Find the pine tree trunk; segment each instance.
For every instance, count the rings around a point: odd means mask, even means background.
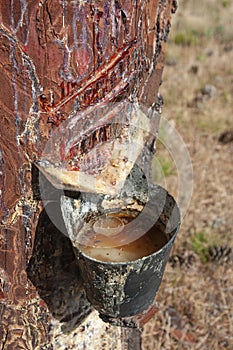
[[[75,344],[77,349],[85,349],[89,335],[97,328],[96,313],[89,321],[89,326],[82,324],[82,320],[92,311],[83,293],[70,241],[53,226],[42,207],[37,186],[37,173],[33,163],[38,160],[51,131],[77,108],[83,110],[88,106],[108,98],[113,101],[129,97],[142,103],[148,108],[156,103],[165,56],[165,43],[170,29],[170,15],[175,10],[176,2],[172,0],[131,0],[127,1],[115,0],[58,1],[52,0],[14,0],[8,1],[0,0],[1,15],[0,38],[0,173],[0,220],[1,224],[0,247],[0,343],[3,349],[69,349]],[[102,330],[91,339],[96,343],[93,349],[104,348],[101,334],[108,334],[111,339],[119,335],[119,329],[106,330],[106,326],[102,322],[99,327]],[[77,332],[75,336],[66,335],[71,331]]]

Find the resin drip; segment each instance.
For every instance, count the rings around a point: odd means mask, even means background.
[[[88,256],[100,261],[109,262],[120,262],[133,261],[152,254],[162,248],[167,243],[168,239],[165,233],[161,231],[158,227],[154,226],[147,232],[137,239],[132,241],[128,244],[121,244],[121,241],[124,242],[126,237],[131,237],[135,235],[135,231],[132,233],[132,228],[129,224],[136,217],[131,217],[124,215],[120,215],[118,212],[117,216],[113,214],[102,216],[94,222],[90,223],[89,227],[86,233],[86,238],[88,237],[88,241],[86,240],[86,244],[79,244],[78,246],[81,251]],[[138,225],[140,229],[140,222]]]

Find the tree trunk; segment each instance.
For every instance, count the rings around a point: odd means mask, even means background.
[[[40,156],[51,132],[76,110],[84,110],[89,106],[105,100],[116,101],[125,97],[140,102],[148,108],[156,104],[165,55],[165,44],[170,26],[170,14],[175,10],[176,2],[172,0],[131,0],[127,1],[109,0],[92,1],[18,0],[6,1],[0,0],[1,13],[0,40],[0,140],[0,204],[1,208],[0,217],[1,226],[0,247],[0,316],[2,349],[67,349],[75,346],[79,349],[89,348],[87,339],[90,334],[96,334],[91,339],[95,345],[92,349],[104,348],[105,332],[111,339],[119,333],[119,329],[111,328],[111,333],[102,321],[98,321],[95,312],[89,315],[89,323],[82,324],[83,320],[92,310],[83,293],[70,241],[53,226],[42,207],[37,185],[37,171],[33,164]],[[60,193],[51,187],[51,198],[56,199]],[[55,207],[57,211],[59,217],[59,207]],[[67,334],[72,331],[73,336]]]

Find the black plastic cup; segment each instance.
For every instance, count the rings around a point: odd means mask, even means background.
[[[122,208],[118,206],[117,210],[133,210],[132,199],[142,204],[143,209],[136,218],[132,225],[132,230],[137,227],[140,220],[146,221],[146,226],[150,232],[157,232],[158,229],[164,232],[167,238],[166,243],[157,251],[149,255],[132,261],[116,262],[106,262],[95,259],[87,255],[80,249],[75,240],[76,233],[72,231],[75,226],[79,228],[82,221],[89,220],[91,216],[96,214],[93,204],[93,196],[89,206],[87,198],[77,206],[76,200],[67,197],[63,197],[62,204],[63,217],[66,216],[65,222],[69,221],[66,225],[76,254],[87,298],[97,311],[105,317],[114,318],[124,318],[134,316],[146,310],[154,303],[155,297],[161,283],[165,267],[168,260],[170,251],[180,226],[180,211],[174,199],[166,190],[159,186],[154,184],[148,184],[140,169],[136,168],[132,172],[125,185],[119,198],[122,199]],[[95,202],[96,209],[100,210],[102,201],[112,200],[108,197],[103,196]],[[78,208],[78,215],[76,211],[72,212],[72,208]],[[127,201],[132,204],[127,206]],[[90,213],[86,208],[90,208]],[[85,210],[81,209],[85,206]]]

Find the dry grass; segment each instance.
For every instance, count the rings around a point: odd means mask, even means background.
[[[166,272],[166,276],[164,280],[157,299],[160,304],[160,309],[155,318],[146,325],[143,334],[143,349],[148,350],[193,349],[232,349],[233,337],[232,303],[233,285],[233,279],[231,271],[227,267],[219,266],[203,266],[197,259],[192,267],[181,267],[172,268],[169,264]]]
[[[227,263],[223,261],[204,261],[202,254],[203,250],[213,245],[233,247],[233,222],[232,211],[233,189],[232,181],[233,175],[232,157],[233,151],[233,143],[221,144],[218,140],[222,132],[233,128],[233,30],[233,2],[225,0],[188,1],[180,0],[179,9],[173,19],[172,30],[167,48],[167,60],[161,92],[164,98],[164,115],[173,123],[184,139],[191,156],[194,172],[194,188],[190,206],[179,233],[172,254],[182,257],[179,264],[168,263],[163,282],[157,297],[160,309],[156,316],[145,326],[143,334],[143,350],[208,349],[215,350],[224,349],[233,350],[233,286],[232,259]],[[166,181],[169,192],[177,194],[176,172],[167,172]],[[165,163],[171,161],[166,150],[159,144],[158,153]],[[203,88],[208,84],[215,88],[213,96],[203,93]],[[203,236],[204,242],[196,240]]]

